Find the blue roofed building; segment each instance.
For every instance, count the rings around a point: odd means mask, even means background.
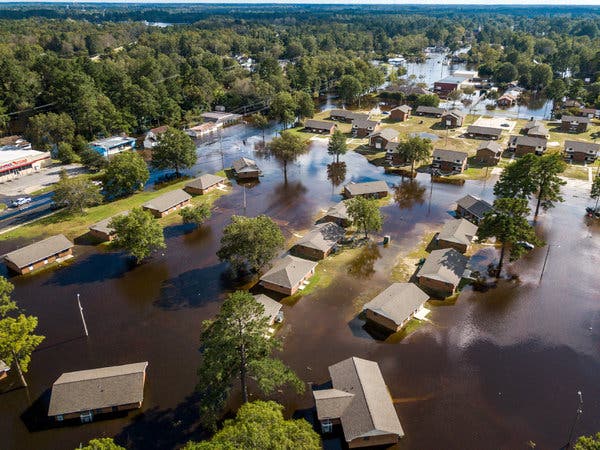
[[[114,136],[97,140],[90,143],[90,147],[106,158],[122,152],[134,149],[136,145],[136,139],[128,136]]]

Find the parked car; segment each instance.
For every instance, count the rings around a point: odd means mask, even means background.
[[[532,250],[536,247],[534,245],[526,241],[519,241],[515,244],[521,246],[528,250]]]
[[[29,197],[22,197],[15,200],[11,203],[11,206],[17,208],[26,204],[31,203],[32,199]]]
[[[588,216],[588,217],[592,218],[596,218],[596,219],[600,218],[600,209],[596,209],[591,207],[586,207],[586,212]]]

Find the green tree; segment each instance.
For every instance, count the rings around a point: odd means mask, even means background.
[[[534,89],[543,89],[551,83],[553,76],[553,72],[551,67],[547,64],[537,64],[532,67],[531,72],[531,84]]]
[[[282,164],[284,173],[284,179],[287,184],[287,167],[288,163],[292,163],[301,155],[308,151],[308,144],[300,135],[287,131],[283,131],[280,137],[275,137],[268,145],[268,153]]]
[[[191,223],[195,224],[199,227],[203,223],[210,218],[211,214],[211,210],[209,205],[204,203],[199,204],[184,208],[179,211],[180,216],[182,217],[183,223]]]
[[[52,113],[40,114],[30,117],[28,126],[25,135],[36,148],[47,149],[55,147],[62,142],[72,143],[75,131],[75,124],[72,118],[66,113]]]
[[[253,218],[233,215],[230,223],[224,228],[221,240],[221,246],[217,253],[218,258],[229,263],[234,271],[238,273],[243,270],[258,271],[274,257],[283,247],[285,241],[280,229],[272,219],[263,215]]]
[[[347,104],[353,104],[359,99],[363,92],[363,87],[360,81],[355,77],[351,75],[343,75],[340,80],[339,85],[339,94],[343,101]]]
[[[503,171],[494,187],[494,196],[504,198],[519,198],[528,199],[537,191],[537,185],[535,179],[531,176],[537,163],[538,156],[534,154],[526,154],[511,164],[506,167]]]
[[[440,101],[439,97],[435,94],[421,94],[419,95],[418,95],[414,103],[415,103],[415,107],[422,106],[427,106],[438,107]]]
[[[510,261],[518,260],[528,249],[519,243],[524,242],[528,242],[534,245],[543,245],[542,241],[537,237],[533,228],[529,223],[527,219],[530,212],[527,200],[522,198],[501,198],[494,202],[493,209],[486,214],[479,225],[478,234],[478,238],[482,240],[494,237],[501,245],[500,259],[497,268],[497,277],[499,277],[501,272],[506,250],[510,248]]]
[[[561,78],[553,79],[546,89],[546,96],[551,99],[555,101],[561,101],[566,94],[567,88],[565,83]]]
[[[59,205],[65,206],[68,211],[74,213],[83,213],[86,208],[102,203],[102,196],[100,192],[100,187],[95,185],[92,181],[82,176],[76,177],[69,177],[65,169],[60,172],[60,178],[55,186],[54,195],[54,202]]]
[[[110,222],[108,226],[115,230],[115,238],[113,242],[116,247],[124,249],[134,256],[138,264],[153,252],[165,248],[165,244],[163,230],[160,224],[154,218],[150,212],[139,208],[133,208],[128,214],[116,216]]]
[[[197,161],[196,147],[192,139],[183,131],[170,127],[167,130],[159,135],[157,144],[152,150],[152,166],[158,169],[174,169],[177,177],[180,177],[180,170],[191,168]]]
[[[411,165],[411,176],[413,176],[415,163],[428,159],[431,156],[432,146],[431,140],[417,136],[413,136],[399,143],[397,147],[397,151],[400,159],[402,159]]]
[[[580,436],[577,440],[574,446],[574,450],[600,450],[600,431],[594,435],[588,436]]]
[[[508,83],[514,81],[518,78],[518,71],[514,64],[506,62],[499,65],[494,71],[494,79],[500,83]]]
[[[238,411],[235,419],[227,419],[222,428],[209,440],[197,443],[189,442],[182,450],[220,450],[225,449],[268,450],[292,449],[303,450],[318,450],[322,448],[320,438],[309,423],[303,419],[295,419],[285,420],[282,413],[284,406],[272,401],[257,401],[243,404]]]
[[[104,186],[107,198],[114,198],[121,197],[133,194],[136,190],[141,190],[149,178],[149,172],[146,163],[138,153],[131,151],[126,151],[112,157],[106,169]]]
[[[252,378],[264,394],[269,395],[282,385],[291,384],[300,394],[304,389],[304,384],[294,373],[279,360],[271,356],[273,351],[281,348],[281,341],[274,336],[270,336],[268,320],[264,313],[264,308],[248,291],[236,291],[228,296],[214,320],[204,322],[201,337],[202,362],[198,372],[199,378],[198,386],[202,394],[201,412],[206,425],[214,425],[217,416],[228,396],[235,379],[239,379],[243,402],[248,403],[248,379]]]
[[[361,196],[357,196],[346,201],[348,215],[357,229],[363,231],[365,235],[365,238],[368,238],[368,232],[374,232],[382,230],[383,217],[380,211],[379,206],[377,201],[368,199]]]
[[[554,202],[562,202],[564,199],[561,194],[561,186],[565,185],[566,181],[562,180],[558,175],[566,169],[566,164],[560,154],[556,153],[550,153],[539,157],[534,166],[532,177],[535,181],[537,192],[537,201],[534,216],[534,221],[538,216],[540,206],[546,211],[554,206]]]
[[[279,92],[274,97],[270,105],[269,111],[272,118],[282,123],[285,129],[294,121],[298,107],[294,99],[290,93],[286,92]]]
[[[86,145],[86,148],[79,153],[81,161],[88,168],[93,171],[98,171],[108,166],[108,162],[101,154],[94,150],[90,148]]]
[[[254,113],[256,114],[251,115],[249,120],[253,127],[258,128],[256,129],[261,130],[263,143],[265,142],[265,131],[269,126],[269,121],[267,117],[262,114],[258,113]]]
[[[0,101],[0,130],[1,130],[5,129],[8,124],[10,120],[10,115],[9,117],[7,109],[4,105],[2,101]]]
[[[339,159],[340,155],[345,155],[347,151],[347,147],[346,138],[344,134],[340,129],[336,128],[332,136],[330,137],[328,145],[328,154],[334,156],[336,159],[336,163],[339,163]]]
[[[600,199],[600,175],[597,175],[594,180],[592,184],[590,195],[591,198],[596,200],[595,210],[596,209],[598,208],[598,202]]]
[[[310,94],[304,91],[296,91],[293,96],[295,102],[297,106],[296,113],[300,120],[307,118],[313,117],[315,113],[315,105],[313,99]]]
[[[89,441],[87,445],[83,447],[78,447],[74,450],[126,450],[125,448],[120,446],[114,442],[113,438],[96,438],[98,439],[93,439]]]
[[[79,161],[79,157],[73,149],[72,145],[66,142],[60,142],[57,147],[56,156],[58,160],[65,164],[69,164],[74,162]]]

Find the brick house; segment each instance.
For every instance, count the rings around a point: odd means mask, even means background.
[[[416,110],[416,115],[422,116],[426,116],[430,117],[439,118],[446,112],[446,109],[442,108],[427,106],[418,106]]]
[[[564,115],[561,117],[561,121],[560,130],[563,132],[573,132],[577,133],[586,132],[591,121],[590,117],[584,116],[576,116]]]
[[[45,266],[54,262],[61,261],[72,257],[72,250],[75,245],[63,235],[59,234],[42,240],[8,253],[4,257],[5,264],[11,270],[19,274],[26,274]]]
[[[444,127],[449,128],[453,128],[462,127],[464,119],[466,117],[466,113],[456,109],[454,109],[445,113],[441,118],[441,122]]]
[[[289,296],[294,294],[303,287],[314,274],[318,262],[308,260],[289,255],[275,261],[271,269],[264,274],[260,279],[259,284],[267,289]]]
[[[175,211],[185,207],[190,204],[191,197],[188,193],[181,189],[175,189],[151,200],[141,205],[143,209],[149,211],[157,218],[161,218]]]
[[[309,119],[305,121],[304,127],[305,126],[304,130],[308,132],[323,134],[331,134],[335,131],[336,125],[335,123],[319,120]]]
[[[508,143],[508,148],[515,152],[515,156],[521,156],[526,154],[531,153],[538,155],[542,155],[546,150],[547,146],[547,139],[535,137],[518,135],[518,136],[512,135],[514,136],[510,136]]]
[[[401,105],[390,110],[389,118],[394,121],[399,121],[403,122],[409,119],[413,107],[406,105]]]
[[[447,249],[433,250],[427,258],[417,273],[417,279],[420,287],[428,289],[441,296],[448,296],[454,294],[467,268],[468,258],[452,248]]]
[[[368,118],[357,118],[352,121],[352,134],[357,137],[362,138],[367,136],[375,132],[379,124],[379,121],[373,120],[367,117]]]
[[[477,233],[478,226],[463,218],[458,219],[452,219],[446,222],[441,230],[436,237],[437,248],[444,249],[453,248],[461,253],[467,252]]]
[[[476,152],[476,160],[482,164],[491,165],[495,165],[499,162],[503,152],[502,146],[496,141],[486,141],[480,144]]]
[[[441,149],[436,149],[433,151],[431,167],[445,173],[461,173],[466,169],[467,165],[468,153],[460,151]]]
[[[471,138],[479,139],[494,140],[498,140],[502,134],[502,130],[499,128],[488,127],[482,126],[470,125],[467,129],[467,136]]]
[[[589,142],[580,141],[566,140],[564,146],[564,154],[566,159],[574,162],[591,163],[595,162],[599,151],[600,151],[600,144]]]
[[[399,136],[399,132],[391,128],[384,128],[372,133],[369,137],[369,145],[372,149],[381,150],[386,149],[390,143],[397,145]]]

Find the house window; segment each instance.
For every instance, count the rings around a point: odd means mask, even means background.
[[[62,422],[64,420],[64,416],[62,415],[57,415],[56,418],[57,421]]]
[[[93,418],[93,413],[90,411],[80,414],[80,419],[82,423],[87,423],[92,422]]]
[[[326,419],[321,422],[322,432],[324,433],[328,433],[332,432],[333,426],[332,420]]]

